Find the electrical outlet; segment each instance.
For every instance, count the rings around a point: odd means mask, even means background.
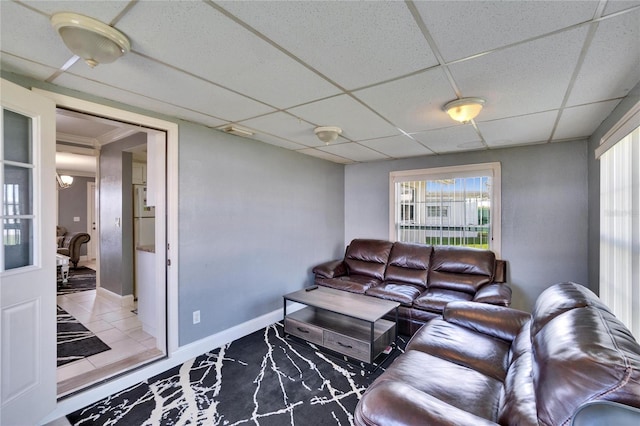
[[[193,324],[197,324],[200,323],[200,310],[197,310],[193,312]]]

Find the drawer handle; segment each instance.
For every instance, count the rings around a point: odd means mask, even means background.
[[[337,340],[337,344],[341,346],[342,347],[349,349],[350,349],[354,348],[350,345],[344,344],[338,341]]]
[[[297,327],[297,330],[303,333],[309,333],[309,330],[305,329],[301,327]]]

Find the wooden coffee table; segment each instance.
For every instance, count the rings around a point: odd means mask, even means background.
[[[311,291],[301,290],[283,296],[284,300],[284,332],[343,355],[371,364],[383,353],[388,354],[395,343],[397,336],[397,324],[399,303],[320,286]],[[288,315],[287,310],[288,302],[297,302],[307,306]],[[391,311],[395,311],[395,322],[381,319]]]

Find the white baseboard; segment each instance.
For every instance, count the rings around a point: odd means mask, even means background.
[[[127,308],[134,308],[134,295],[128,295],[122,296],[101,287],[96,287],[97,296],[106,298],[108,300],[120,305],[121,306]]]
[[[55,410],[42,420],[41,424],[46,424],[95,402],[172,368],[184,362],[263,328],[269,325],[282,320],[283,316],[283,308],[271,312],[192,343],[180,347],[166,358],[153,363],[148,366],[130,373],[99,386],[90,389],[77,395],[72,396],[59,401]],[[287,312],[293,312],[299,309],[304,305],[292,304],[287,307]]]

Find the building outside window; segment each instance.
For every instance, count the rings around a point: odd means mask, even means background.
[[[463,246],[490,249],[498,254],[500,250],[500,163],[485,163],[472,165],[391,172],[390,177],[390,240],[434,245],[446,245]]]

